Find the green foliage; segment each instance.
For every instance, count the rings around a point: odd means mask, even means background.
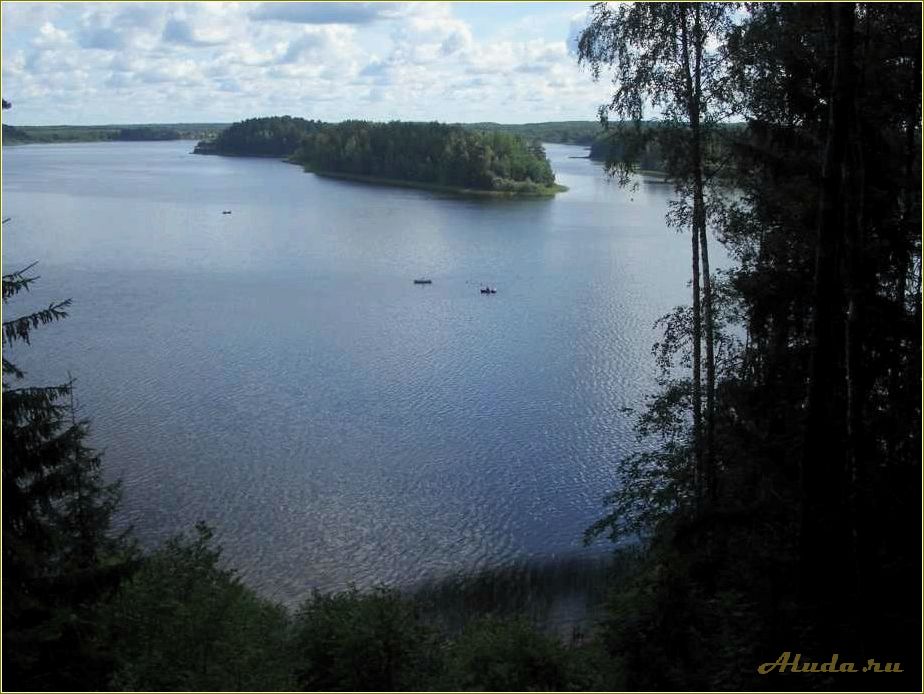
[[[201,141],[195,149],[195,153],[243,156],[263,156],[286,157],[292,154],[299,146],[306,136],[322,127],[322,122],[287,116],[253,118],[238,122],[223,130],[214,139]]]
[[[654,121],[648,121],[635,124],[628,122],[610,122],[605,130],[592,140],[588,157],[605,163],[608,170],[617,174],[623,171],[639,171],[669,174],[677,169],[678,148],[683,145],[664,125]],[[732,174],[728,164],[734,157],[732,149],[748,134],[744,124],[736,123],[716,124],[705,140],[704,165],[707,178],[731,179]]]
[[[518,136],[528,140],[533,140],[543,142],[580,145],[590,145],[601,132],[601,124],[596,121],[559,121],[522,124],[505,124],[490,122],[466,123],[458,124],[466,129],[478,132],[500,132]]]
[[[333,595],[316,593],[301,606],[295,618],[295,667],[296,681],[300,689],[344,691],[419,689],[438,665],[436,636],[419,621],[416,606],[394,590],[379,588],[369,593],[361,593],[354,589]]]
[[[730,26],[731,5],[727,3],[699,2],[686,5],[663,2],[613,4],[597,3],[592,6],[590,22],[578,39],[579,62],[588,66],[595,79],[605,74],[612,74],[613,94],[609,101],[599,108],[601,123],[608,127],[611,112],[620,120],[613,131],[597,138],[592,147],[592,157],[606,160],[610,170],[624,177],[636,167],[663,171],[676,180],[690,180],[695,146],[715,147],[717,126],[725,115],[725,55],[711,43],[721,43]],[[645,111],[653,106],[662,114],[657,122],[644,122]]]
[[[619,667],[598,641],[565,643],[525,617],[521,600],[510,606],[502,589],[494,588],[493,610],[511,615],[505,618],[472,616],[460,631],[449,629],[435,616],[432,598],[437,592],[444,601],[456,604],[450,593],[465,589],[455,580],[442,589],[404,594],[387,588],[312,595],[290,619],[285,609],[260,598],[220,565],[220,551],[213,546],[209,529],[199,525],[195,539],[174,538],[145,558],[138,572],[122,588],[105,612],[106,636],[116,667],[109,688],[143,690],[309,690],[342,691],[496,689],[609,689],[621,683]],[[557,569],[552,576],[536,574],[534,581],[559,580]],[[541,594],[543,585],[532,586]]]
[[[233,571],[220,567],[220,550],[212,546],[212,530],[200,523],[193,538],[175,537],[144,559],[139,570],[122,588],[107,610],[108,638],[117,667],[110,685],[112,689],[145,690],[277,690],[290,688],[289,661],[289,620],[284,609],[259,597],[239,581]]]
[[[553,629],[569,621],[574,626],[591,624],[595,618],[595,608],[603,603],[611,581],[622,568],[605,557],[594,559],[559,558],[542,561],[530,561],[472,572],[461,572],[428,580],[414,587],[410,595],[425,619],[450,635],[458,633],[470,622],[483,617],[523,617],[548,629]],[[562,616],[555,610],[564,602],[570,603],[568,612]]]
[[[527,622],[520,619],[505,620],[488,618],[471,623],[450,646],[447,653],[447,681],[453,689],[484,691],[525,691],[565,689],[569,682],[569,662],[567,649],[557,640],[538,631]]]
[[[456,188],[523,193],[535,193],[554,186],[554,174],[539,142],[528,142],[517,136],[496,132],[472,133],[461,127],[435,123],[427,123],[347,121],[336,125],[326,126],[309,135],[292,158],[310,170],[427,183]]]
[[[716,501],[706,510],[691,504],[689,385],[677,380],[677,369],[690,367],[690,308],[682,307],[661,321],[664,337],[654,350],[662,374],[660,388],[639,417],[640,451],[621,464],[619,487],[609,498],[611,512],[589,531],[617,538],[641,532],[650,548],[635,578],[617,586],[602,636],[608,652],[623,663],[629,689],[836,688],[840,682],[811,674],[799,682],[755,677],[754,666],[796,648],[822,662],[835,652],[860,660],[873,648],[908,664],[909,686],[918,686],[920,652],[905,644],[918,641],[920,626],[900,617],[899,605],[918,601],[919,559],[892,539],[919,523],[921,299],[920,230],[920,14],[899,5],[855,5],[851,73],[857,75],[845,165],[836,168],[846,192],[836,198],[835,316],[843,317],[832,344],[821,351],[814,329],[818,296],[819,217],[825,145],[831,131],[830,95],[834,88],[833,9],[817,4],[768,3],[753,5],[726,39],[722,106],[749,118],[746,126],[712,130],[726,139],[714,151],[729,159],[722,183],[708,202],[713,229],[736,260],[736,267],[715,282],[717,392],[715,446],[718,481]],[[807,469],[834,461],[823,488],[841,531],[852,535],[848,547],[822,570],[826,596],[805,591],[813,573],[805,571],[805,557],[832,555],[805,539],[804,522],[812,517],[801,483]],[[805,456],[807,396],[818,363],[835,365],[833,379],[821,389],[836,435],[826,440],[825,461]],[[676,220],[689,217],[689,210],[675,207]]]
[[[78,689],[103,686],[111,665],[99,625],[99,612],[104,601],[132,566],[132,545],[109,534],[110,520],[119,500],[119,485],[103,483],[100,456],[87,445],[88,423],[77,419],[73,396],[73,380],[63,385],[16,387],[11,384],[26,375],[4,356],[3,361],[2,471],[3,499],[3,634],[4,686],[13,689]],[[15,343],[29,344],[31,331],[64,318],[69,301],[63,301],[33,313],[8,319],[3,324],[2,341],[6,351]],[[25,269],[3,275],[3,302],[5,306],[37,279]]]
[[[608,607],[609,614],[600,631],[601,645],[620,663],[626,689],[659,691],[684,689],[731,690],[762,688],[755,663],[762,662],[759,645],[764,634],[763,615],[743,593],[734,589],[712,590],[707,579],[711,571],[706,557],[678,551],[668,542],[656,544],[644,554],[631,577],[615,586]],[[671,537],[671,529],[662,527],[660,537]],[[743,572],[734,579],[741,580],[747,578]]]

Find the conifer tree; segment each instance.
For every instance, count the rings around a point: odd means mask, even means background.
[[[4,355],[2,362],[3,676],[5,689],[87,689],[104,687],[109,667],[99,643],[95,620],[99,602],[116,586],[120,577],[130,568],[133,551],[126,538],[109,535],[110,520],[119,500],[119,485],[103,483],[100,455],[87,445],[88,423],[77,419],[72,382],[49,386],[19,385],[26,375]],[[32,330],[67,317],[68,299],[40,310],[3,321],[2,345],[5,351],[18,342],[28,346]],[[29,273],[34,265],[2,276],[2,298],[4,307],[39,278]]]

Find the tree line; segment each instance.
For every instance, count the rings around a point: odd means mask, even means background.
[[[478,132],[496,131],[520,136],[528,140],[537,140],[550,143],[590,146],[602,133],[601,124],[597,121],[555,121],[521,124],[504,124],[492,122],[462,123],[458,124],[467,129]]]
[[[304,137],[324,126],[320,121],[310,120],[287,115],[283,116],[252,118],[237,122],[222,130],[213,138],[200,141],[193,152],[201,154],[215,154],[235,156],[265,156],[286,157],[291,155],[299,146]]]
[[[14,126],[2,124],[3,144],[35,144],[81,142],[134,141],[198,140],[212,133],[217,132],[227,126],[220,124],[160,124],[125,126]]]

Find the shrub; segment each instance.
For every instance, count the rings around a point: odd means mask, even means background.
[[[195,539],[175,537],[145,559],[139,571],[122,589],[108,608],[110,640],[117,664],[112,688],[130,690],[276,690],[291,687],[291,679],[287,666],[289,623],[284,608],[261,598],[239,581],[232,571],[219,567],[220,550],[211,547],[212,531],[200,523]]]
[[[414,607],[396,591],[380,587],[369,593],[360,593],[353,588],[347,591],[331,595],[316,593],[301,606],[296,617],[295,654],[295,674],[298,686],[305,690],[378,691],[413,688],[420,685],[436,665],[433,635],[419,620]]]
[[[449,649],[447,678],[453,689],[498,691],[559,690],[566,688],[569,680],[569,663],[568,652],[560,642],[540,632],[523,619],[507,619],[485,618],[469,625]]]

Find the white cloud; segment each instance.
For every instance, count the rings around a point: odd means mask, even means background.
[[[44,48],[45,47],[63,46],[69,42],[69,38],[66,32],[58,28],[50,21],[44,21],[40,27],[37,36],[33,41],[33,45]]]
[[[167,20],[163,32],[163,38],[165,42],[178,44],[182,46],[197,47],[215,45],[221,43],[221,39],[214,39],[210,40],[200,35],[191,25],[188,21],[182,19],[172,18]]]
[[[201,120],[235,120],[253,115],[279,113],[334,120],[350,117],[461,120],[541,121],[566,112],[569,118],[594,118],[596,106],[605,99],[606,86],[594,85],[568,51],[569,18],[548,15],[541,22],[530,17],[531,6],[523,4],[524,17],[487,37],[454,14],[453,6],[445,3],[205,3],[83,3],[3,5],[4,27],[2,57],[5,96],[17,105],[4,116],[12,122],[122,122]],[[529,27],[561,25],[560,40],[538,37]],[[85,96],[94,93],[93,104]]]

